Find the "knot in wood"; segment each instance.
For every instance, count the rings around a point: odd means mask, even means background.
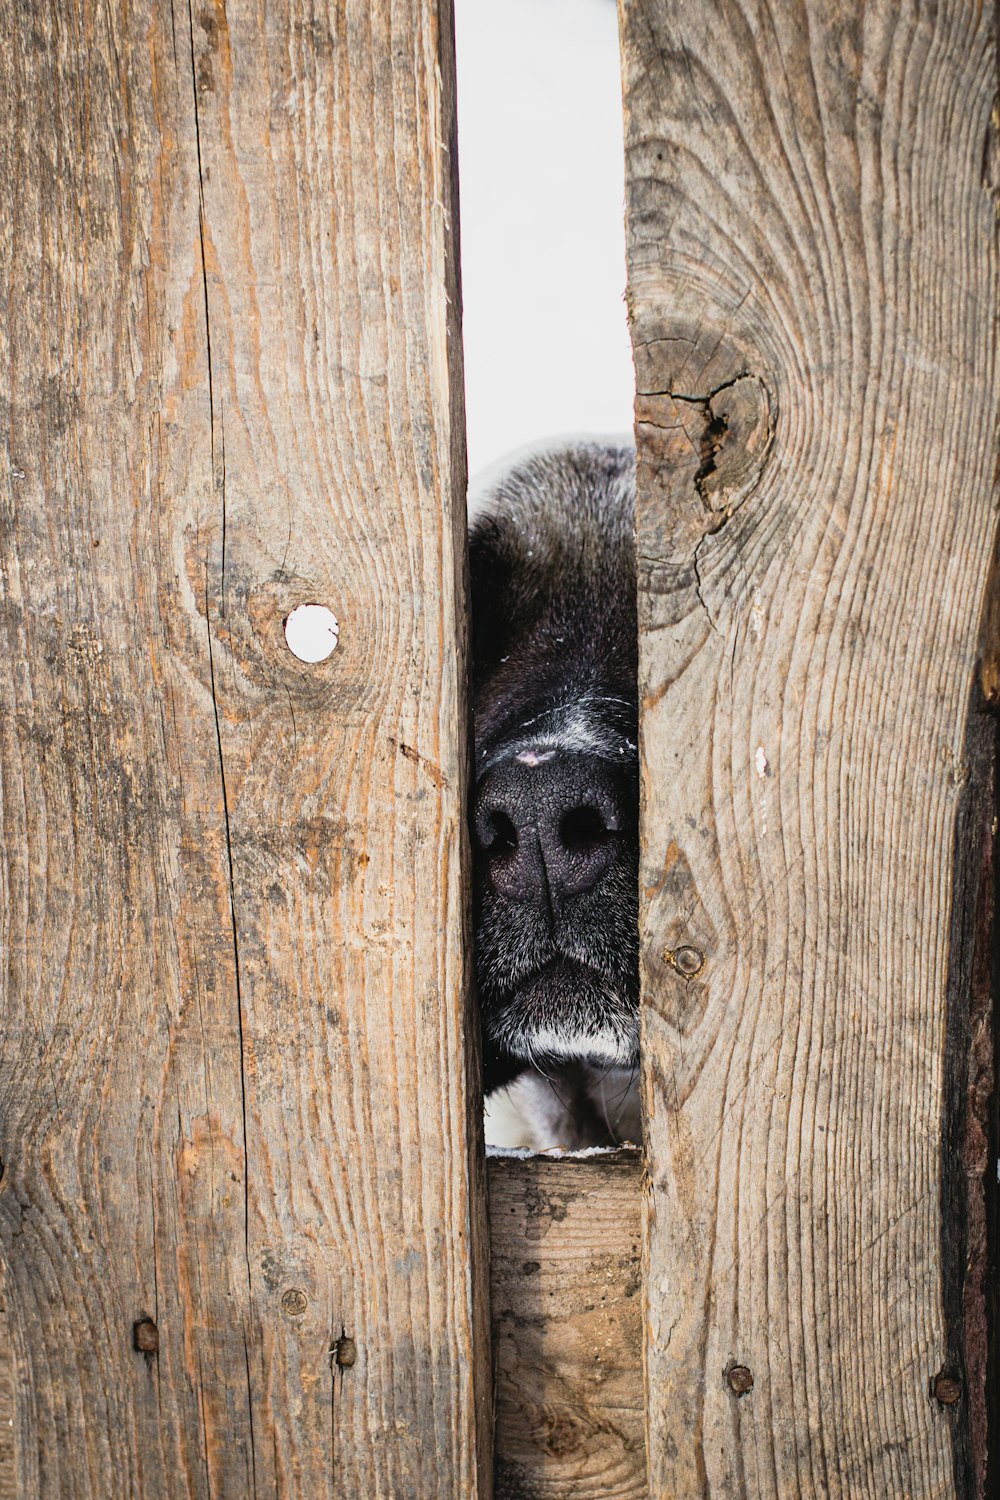
[[[705,425],[702,443],[702,466],[696,477],[696,485],[707,508],[712,512],[728,515],[738,507],[758,482],[774,434],[774,419],[769,390],[758,377],[745,372],[719,387],[704,400]]]
[[[731,1389],[738,1397],[742,1397],[751,1391],[755,1382],[751,1371],[747,1366],[737,1364],[730,1367],[726,1375],[727,1381]]]

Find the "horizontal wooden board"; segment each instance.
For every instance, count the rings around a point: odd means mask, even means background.
[[[625,1150],[589,1158],[493,1157],[488,1162],[490,1213],[492,1315],[496,1377],[496,1493],[499,1500],[633,1500],[646,1494],[643,1403],[640,1225],[643,1176],[641,1154]]]

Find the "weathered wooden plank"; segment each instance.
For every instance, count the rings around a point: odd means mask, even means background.
[[[642,1158],[637,1151],[585,1158],[490,1158],[489,1167],[492,1309],[496,1374],[496,1493],[499,1500],[632,1500],[646,1495],[640,1258]]]
[[[488,1329],[482,1204],[467,1039],[462,416],[455,257],[452,42],[449,0],[190,5],[3,4],[0,249],[2,410],[0,613],[0,912],[3,958],[0,1148],[8,1173],[0,1224],[10,1304],[28,1377],[16,1396],[20,1490],[49,1496],[466,1496],[490,1490]],[[327,662],[306,666],[285,648],[282,618],[304,601],[327,603],[340,620],[340,646]]]
[[[641,596],[645,1088],[651,1192],[646,1232],[650,1481],[654,1496],[941,1496],[965,1492],[961,1456],[968,1395],[949,1408],[933,1399],[934,1378],[951,1367],[942,1252],[945,1050],[954,833],[964,783],[967,710],[996,514],[995,11],[959,0],[928,7],[909,0],[781,0],[775,5],[623,0],[630,304],[636,362]]]

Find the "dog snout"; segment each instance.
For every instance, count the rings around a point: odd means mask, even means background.
[[[617,861],[625,838],[629,790],[621,769],[599,757],[530,750],[507,757],[484,775],[476,792],[473,827],[490,888],[498,895],[516,901],[558,908],[566,898],[594,889]]]

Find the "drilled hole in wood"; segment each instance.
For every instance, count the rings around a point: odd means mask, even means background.
[[[326,606],[315,604],[304,604],[293,609],[284,621],[284,631],[287,646],[299,660],[309,663],[317,663],[327,659],[336,648],[339,640],[339,624],[333,612]]]

